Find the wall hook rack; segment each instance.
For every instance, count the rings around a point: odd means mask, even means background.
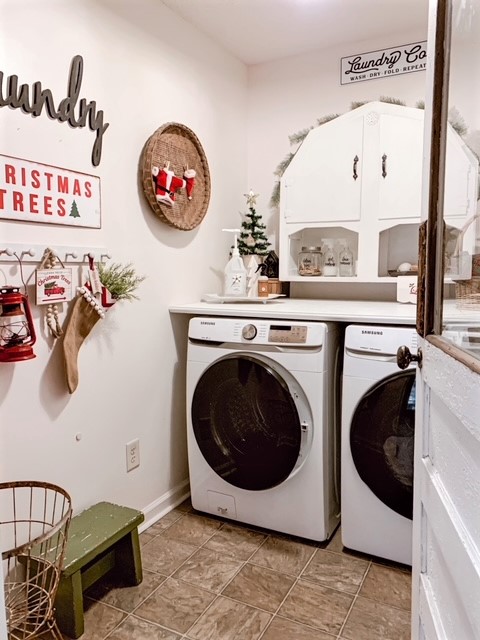
[[[32,245],[10,243],[3,247],[0,244],[0,262],[17,262],[17,256],[24,263],[40,263],[46,249],[50,248],[61,261],[65,264],[79,264],[87,262],[90,255],[96,262],[104,262],[111,257],[106,247],[43,245],[36,244]]]

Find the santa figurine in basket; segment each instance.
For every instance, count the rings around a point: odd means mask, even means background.
[[[170,163],[168,160],[162,168],[152,166],[152,174],[155,187],[155,196],[157,201],[170,207],[174,206],[176,193],[180,188],[186,188],[187,198],[191,200],[194,186],[196,173],[195,170],[185,167],[182,179],[175,175],[173,171],[169,169]]]

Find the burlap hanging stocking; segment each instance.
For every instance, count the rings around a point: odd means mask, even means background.
[[[79,350],[85,339],[98,321],[105,316],[103,309],[92,294],[84,287],[80,287],[77,291],[81,294],[76,300],[65,331],[63,341],[63,349],[68,389],[71,394],[75,391],[78,385],[78,367],[77,362]]]

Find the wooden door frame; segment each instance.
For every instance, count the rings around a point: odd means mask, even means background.
[[[430,86],[432,98],[431,122],[425,123],[426,129],[425,139],[430,149],[430,163],[428,175],[424,172],[424,179],[429,181],[427,220],[421,225],[419,237],[419,303],[417,309],[417,332],[429,342],[475,372],[480,374],[480,361],[457,346],[442,338],[443,303],[444,243],[444,197],[446,146],[448,122],[448,100],[452,19],[452,0],[437,0],[435,16],[429,15],[434,21],[434,45],[432,54],[434,59],[433,73]]]

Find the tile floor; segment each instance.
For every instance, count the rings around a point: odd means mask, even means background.
[[[117,588],[101,582],[86,593],[85,633],[81,640],[295,640],[410,640],[410,594],[411,574],[407,568],[343,550],[339,530],[329,543],[318,544],[206,516],[195,511],[188,500],[141,534],[144,580],[138,587]]]

